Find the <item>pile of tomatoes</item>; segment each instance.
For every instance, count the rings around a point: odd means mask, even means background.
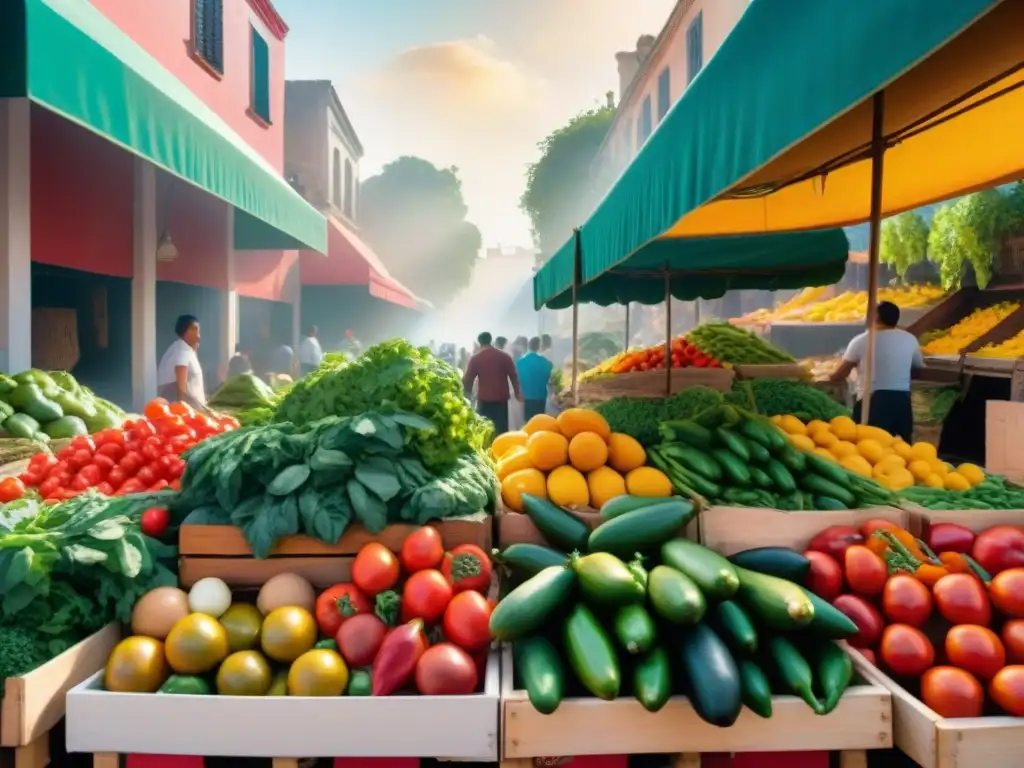
[[[624,353],[617,359],[612,367],[612,373],[625,373],[652,370],[664,370],[666,366],[666,346],[662,344],[643,349]],[[671,367],[676,368],[694,367],[701,368],[718,368],[723,367],[720,362],[680,336],[674,339],[671,344]]]
[[[0,482],[0,493],[18,498],[30,487],[48,504],[73,498],[91,487],[106,495],[122,495],[177,487],[186,466],[180,455],[204,438],[238,427],[238,421],[229,417],[213,417],[198,413],[185,403],[169,403],[159,398],[148,403],[142,418],[125,421],[121,428],[107,429],[91,435],[73,438],[69,445],[55,454],[41,453],[32,457],[26,470],[17,478],[9,478],[20,484],[6,492]]]
[[[859,529],[836,525],[815,536],[805,554],[812,562],[806,586],[847,615],[859,629],[849,641],[865,658],[919,694],[922,701],[942,718],[978,717],[993,711],[1024,717],[1024,566],[1024,531],[1004,525],[975,535],[967,529],[949,524],[935,525],[923,541],[885,520],[872,520]]]

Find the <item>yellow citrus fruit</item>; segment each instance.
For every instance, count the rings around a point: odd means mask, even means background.
[[[945,486],[944,480],[942,476],[934,473],[931,473],[924,478],[923,483],[925,486],[933,488],[944,488]]]
[[[830,449],[840,441],[839,438],[829,431],[823,429],[819,429],[811,433],[811,438],[816,445],[823,448]]]
[[[879,462],[885,455],[885,448],[876,440],[867,438],[859,441],[857,444],[858,453],[867,461],[873,465]]]
[[[547,498],[547,489],[545,475],[538,470],[530,468],[517,471],[507,476],[501,482],[502,501],[507,508],[517,512],[523,512],[525,509],[521,495],[526,494],[540,498]]]
[[[589,472],[602,466],[608,461],[609,454],[608,445],[602,437],[592,432],[582,432],[573,437],[569,444],[568,451],[569,461],[574,467],[582,472]]]
[[[789,439],[793,446],[801,450],[810,452],[814,450],[816,446],[813,440],[805,434],[796,434],[790,433]]]
[[[971,463],[963,463],[956,468],[957,473],[965,477],[972,486],[976,485],[984,481],[985,477],[984,471],[976,465]]]
[[[852,443],[857,441],[857,425],[849,416],[837,416],[830,421],[831,432],[841,440],[847,441]]]
[[[934,474],[931,464],[929,462],[922,460],[914,460],[908,465],[908,469],[918,482],[924,482],[930,475]]]
[[[935,446],[926,442],[916,442],[911,447],[912,455],[914,459],[921,459],[931,461],[937,459],[937,451]]]
[[[841,459],[847,456],[857,455],[857,450],[856,445],[845,440],[838,440],[835,444],[831,446],[829,450],[838,458]]]
[[[536,414],[527,423],[522,430],[528,435],[543,431],[556,432],[560,432],[557,419],[547,414]]]
[[[490,448],[491,454],[496,460],[501,458],[511,449],[515,447],[525,446],[526,442],[529,437],[528,433],[524,431],[510,431],[497,436],[492,443]]]
[[[965,491],[970,489],[970,483],[964,476],[956,472],[949,472],[944,479],[944,487],[950,491]]]
[[[547,479],[547,488],[548,498],[555,504],[565,507],[584,507],[589,505],[590,501],[589,490],[586,478],[576,468],[569,466],[561,466],[550,473]]]

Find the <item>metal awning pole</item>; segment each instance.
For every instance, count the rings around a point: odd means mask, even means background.
[[[862,388],[861,424],[869,423],[877,330],[878,276],[880,231],[883,185],[883,164],[885,148],[884,125],[884,91],[878,91],[873,98],[873,119],[872,126],[870,224],[869,245],[867,319],[867,335],[866,354],[863,368],[859,373],[863,375]]]
[[[630,303],[626,301],[625,308],[625,321],[624,344],[624,351],[629,349],[630,345]]]
[[[579,316],[578,287],[581,280],[581,249],[580,232],[578,228],[574,230],[574,263],[572,289],[572,359],[571,388],[573,405],[577,407],[579,403],[578,380],[579,338]]]
[[[665,339],[665,363],[666,377],[665,381],[666,391],[666,396],[670,396],[672,392],[671,380],[672,374],[671,338],[672,334],[671,291],[671,276],[668,265],[666,263],[665,276],[665,296],[666,316]]]

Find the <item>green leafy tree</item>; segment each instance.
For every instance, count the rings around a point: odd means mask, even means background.
[[[535,245],[540,251],[542,259],[549,257],[569,238],[574,227],[579,226],[593,210],[603,191],[593,178],[592,165],[607,134],[615,111],[613,107],[602,107],[580,113],[540,142],[541,158],[527,168],[526,188],[520,199],[520,208],[530,217]]]
[[[956,289],[961,286],[969,264],[973,269],[977,285],[982,288],[987,286],[992,277],[997,259],[1007,237],[1012,234],[1018,218],[1014,208],[1014,189],[1008,194],[992,189],[965,196],[939,210],[933,220],[928,240],[929,259],[939,264],[943,288]]]
[[[471,281],[482,243],[480,230],[466,219],[467,212],[457,168],[442,169],[419,157],[404,156],[384,166],[381,173],[366,180],[361,184],[358,211],[361,232],[383,260],[392,276],[420,296],[440,307],[446,304]]]
[[[907,211],[887,220],[883,224],[880,232],[879,255],[880,261],[893,266],[900,279],[905,276],[910,267],[925,260],[927,253],[929,229],[922,216],[917,211]]]

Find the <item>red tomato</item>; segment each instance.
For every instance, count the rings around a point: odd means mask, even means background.
[[[402,621],[407,622],[418,617],[428,624],[435,624],[442,618],[453,594],[452,586],[439,570],[418,570],[407,579],[402,593]]]
[[[953,573],[940,578],[933,588],[935,604],[941,615],[952,624],[974,624],[986,626],[991,622],[991,604],[984,585],[973,576],[963,573]]]
[[[56,477],[59,485],[62,488],[69,486],[74,477],[72,473],[68,471],[59,473]]]
[[[147,486],[136,478],[128,478],[118,489],[116,495],[125,495],[133,493],[139,493],[145,490]]]
[[[171,416],[171,411],[167,401],[163,398],[154,398],[144,408],[144,415],[148,420],[157,421]]]
[[[51,465],[46,476],[47,478],[59,476],[70,472],[70,468],[66,461],[60,460],[55,464]]]
[[[804,580],[804,584],[811,592],[827,601],[832,601],[841,594],[843,586],[843,578],[842,569],[837,560],[830,555],[822,552],[808,550],[803,553],[810,562],[810,568]]]
[[[335,641],[342,656],[350,667],[369,666],[373,661],[387,632],[387,626],[374,613],[362,613],[351,617],[342,623],[335,636]]]
[[[57,452],[55,456],[59,461],[67,462],[70,458],[74,456],[75,449],[68,445]]]
[[[978,534],[974,541],[971,552],[973,559],[990,574],[994,575],[1004,570],[1017,567],[1024,567],[1024,531],[1015,526],[1003,525],[990,528]]]
[[[104,479],[101,468],[94,464],[90,464],[81,468],[76,477],[83,478],[89,488],[95,486]]]
[[[70,486],[70,490],[80,492],[87,490],[91,485],[87,476],[79,473],[71,481]]]
[[[170,487],[170,485],[168,481],[164,479],[159,479],[147,490],[150,492],[154,492],[164,490]]]
[[[852,591],[865,596],[875,596],[882,592],[888,578],[888,569],[884,560],[865,546],[859,545],[851,545],[844,552],[844,573],[846,581]]]
[[[21,498],[26,492],[25,484],[20,479],[12,477],[8,477],[0,481],[0,502],[7,503]]]
[[[933,602],[931,593],[923,583],[910,574],[895,574],[888,579],[882,592],[882,610],[888,622],[908,624],[915,627],[921,627],[932,614]]]
[[[33,487],[38,486],[42,479],[42,477],[37,473],[28,470],[18,475],[17,479],[25,486],[28,487]]]
[[[407,572],[412,573],[423,570],[437,568],[441,563],[444,556],[444,549],[442,539],[439,533],[434,527],[424,526],[411,533],[403,542],[400,553],[401,563]]]
[[[371,605],[367,598],[353,583],[341,583],[328,588],[317,598],[315,606],[315,615],[321,634],[327,637],[335,637],[342,624],[349,618],[362,613],[372,613]]]
[[[107,477],[107,483],[110,484],[113,489],[116,490],[124,483],[127,478],[127,475],[122,468],[115,466],[110,472]]]
[[[75,450],[74,454],[68,462],[69,469],[76,471],[91,463],[93,456],[92,452],[84,448],[80,448]]]
[[[95,455],[97,457],[104,456],[116,463],[124,456],[125,452],[124,446],[113,442],[108,442],[100,445],[97,449]]]
[[[136,473],[135,477],[139,482],[143,488],[147,488],[155,482],[157,478],[150,466],[144,466]]]
[[[877,667],[877,659],[875,653],[872,649],[868,648],[861,648],[857,651],[872,665]]]
[[[1006,653],[999,636],[986,627],[971,625],[959,625],[951,628],[945,637],[945,652],[950,664],[965,670],[983,680],[990,680],[1006,664]]]
[[[989,685],[989,693],[993,701],[1002,709],[1009,714],[1016,717],[1024,717],[1024,666],[1018,665],[1012,665],[1005,667],[996,674]]]
[[[949,666],[940,666],[928,670],[921,676],[921,697],[923,702],[940,716],[949,718],[976,717],[981,716],[984,702],[984,691],[978,680],[967,671]]]
[[[95,442],[97,446],[114,445],[123,448],[125,444],[125,435],[122,429],[105,429],[93,436]]]
[[[444,635],[447,640],[470,652],[478,651],[490,645],[492,637],[489,627],[489,621],[493,606],[483,595],[476,591],[470,590],[456,594],[449,603],[444,613],[443,622]]]
[[[885,628],[882,634],[879,649],[879,657],[885,666],[897,676],[906,677],[918,677],[933,666],[935,655],[935,651],[930,641],[920,630],[905,624],[894,624]]]
[[[39,489],[39,494],[45,499],[53,497],[56,492],[60,490],[61,486],[60,482],[60,478],[55,476],[56,477],[49,477],[40,484]]]
[[[467,695],[475,692],[478,680],[476,665],[473,660],[465,651],[450,643],[442,643],[426,650],[416,663],[415,676],[417,690],[423,695]]]
[[[397,584],[400,576],[400,564],[395,554],[382,544],[374,541],[363,546],[358,552],[352,565],[352,581],[359,589],[367,595],[372,596],[391,589]]]
[[[857,634],[847,639],[850,645],[856,648],[874,648],[883,632],[884,621],[881,615],[875,607],[859,596],[846,594],[840,596],[833,601],[833,605],[854,622],[858,628]]]
[[[170,403],[168,409],[171,414],[188,419],[194,418],[196,414],[195,410],[188,404],[179,401],[179,402]]]
[[[72,448],[76,451],[85,450],[91,454],[95,452],[96,449],[96,445],[93,439],[89,436],[75,436],[68,445]]]
[[[125,472],[128,477],[132,477],[144,466],[145,461],[140,454],[130,451],[125,454],[125,456],[119,462],[118,466]]]
[[[109,456],[97,453],[93,458],[92,463],[94,466],[98,467],[104,476],[107,476],[111,470],[115,468],[117,465],[114,459]]]
[[[140,441],[156,434],[157,430],[154,424],[145,420],[140,420],[129,430],[127,436],[130,441]]]
[[[1019,664],[1024,663],[1024,620],[1018,620],[1014,619],[1006,622],[1003,626],[1000,636],[1007,654],[1008,661],[1012,664]]]
[[[182,477],[187,465],[185,461],[177,457],[175,461],[168,471],[168,477],[172,480],[176,480]]]
[[[96,486],[96,491],[106,496],[110,496],[114,495],[114,489],[112,485],[108,482],[105,481],[100,483]]]
[[[813,538],[808,546],[809,550],[827,553],[841,560],[847,548],[852,545],[862,545],[865,539],[858,529],[848,526],[840,526],[836,525],[825,529],[819,533]]]
[[[451,582],[456,593],[468,590],[486,593],[491,583],[492,567],[490,558],[480,547],[470,544],[463,544],[456,547],[446,554],[442,563],[442,572],[445,576]]]
[[[29,466],[31,470],[44,477],[50,469],[58,463],[58,459],[53,454],[45,453],[41,453],[33,456],[30,460]]]
[[[1002,571],[994,576],[988,588],[988,592],[992,602],[1002,613],[1011,618],[1024,618],[1024,568],[1017,567]]]
[[[167,509],[159,507],[153,507],[145,510],[140,517],[140,528],[143,534],[151,537],[158,538],[165,533],[169,525],[170,519],[170,514]]]

